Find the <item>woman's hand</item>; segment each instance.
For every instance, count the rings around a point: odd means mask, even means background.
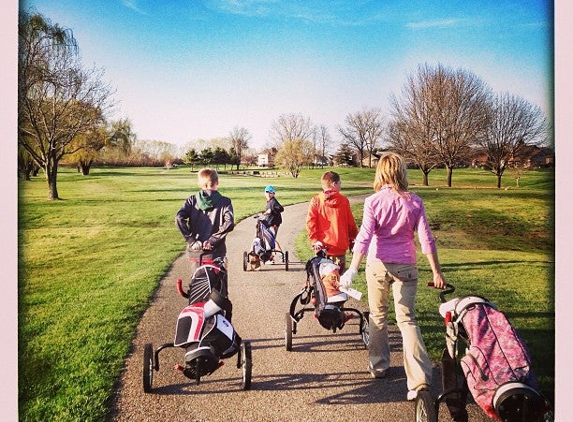
[[[441,272],[435,272],[433,275],[433,284],[435,288],[440,289],[444,289],[446,286],[446,282]]]

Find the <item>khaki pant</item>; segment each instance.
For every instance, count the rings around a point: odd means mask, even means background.
[[[380,260],[367,261],[365,272],[368,286],[368,296],[370,312],[369,331],[370,336],[369,353],[369,359],[370,367],[377,371],[386,371],[390,365],[390,351],[388,329],[389,290],[391,285],[394,302],[397,324],[402,336],[404,366],[407,379],[408,390],[416,390],[422,387],[431,385],[431,362],[415,318],[415,300],[417,288],[418,272],[416,265],[391,264],[383,264]]]

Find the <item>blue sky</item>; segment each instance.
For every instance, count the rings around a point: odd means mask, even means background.
[[[117,90],[114,97],[119,102],[116,117],[129,117],[139,139],[168,141],[182,145],[191,140],[225,136],[236,126],[246,127],[252,134],[252,145],[262,147],[268,139],[271,123],[284,113],[301,113],[317,124],[326,124],[334,141],[338,139],[335,126],[343,124],[346,116],[364,108],[378,107],[387,111],[391,94],[399,95],[408,74],[414,73],[419,64],[443,65],[472,71],[496,91],[508,91],[523,97],[549,113],[551,107],[552,3],[542,0],[459,1],[455,0],[347,0],[170,0],[25,0],[19,3],[22,8],[33,7],[53,22],[72,29],[79,44],[84,65],[105,68],[105,79]]]

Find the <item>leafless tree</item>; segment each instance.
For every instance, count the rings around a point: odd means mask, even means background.
[[[330,146],[331,142],[331,138],[328,129],[325,125],[319,125],[317,132],[317,137],[318,147],[314,147],[320,156],[319,160],[322,168],[324,166],[324,162],[326,158],[326,149]]]
[[[497,187],[501,188],[501,181],[505,170],[511,165],[518,166],[522,150],[531,145],[538,145],[545,142],[547,133],[547,121],[541,109],[522,98],[508,93],[503,93],[495,97],[491,105],[491,113],[487,129],[478,140],[479,147],[487,156],[486,164],[497,177]]]
[[[311,141],[316,130],[309,117],[306,117],[301,114],[283,114],[274,121],[271,126],[271,135],[278,147],[279,147],[287,141],[302,140],[307,141]]]
[[[360,166],[363,166],[365,151],[369,152],[369,167],[372,167],[372,156],[378,145],[384,130],[382,112],[379,108],[371,108],[347,115],[345,127],[339,126],[338,131],[346,143],[358,152],[360,159]]]
[[[72,143],[76,137],[98,127],[105,119],[105,115],[112,106],[110,99],[112,92],[110,87],[102,82],[103,70],[84,70],[80,62],[76,42],[70,30],[59,28],[41,15],[21,12],[19,25],[18,108],[19,143],[42,169],[48,183],[48,199],[59,199],[57,188],[57,175],[59,162],[65,155],[74,153],[81,147]]]
[[[452,186],[452,170],[458,165],[467,161],[471,153],[471,148],[486,129],[491,91],[482,80],[470,72],[462,69],[453,70],[439,64],[435,67],[426,64],[419,66],[416,74],[409,76],[400,100],[393,99],[394,131],[399,131],[399,137],[394,133],[394,142],[398,139],[398,144],[411,149],[409,157],[418,164],[426,162],[426,170],[437,164],[443,164],[447,170],[447,185]]]
[[[439,163],[439,158],[432,143],[433,137],[433,129],[430,103],[429,84],[420,84],[414,76],[410,75],[402,90],[400,100],[393,93],[390,98],[392,118],[388,125],[388,141],[392,149],[402,155],[408,162],[416,165],[423,172],[423,186],[429,186],[429,174]]]
[[[438,161],[434,152],[431,142],[417,131],[412,123],[408,124],[403,118],[398,118],[388,124],[388,141],[390,148],[404,157],[407,162],[415,165],[421,170],[423,177],[423,186],[429,186],[429,173],[438,165]]]
[[[237,170],[239,170],[240,165],[242,161],[244,151],[246,151],[249,147],[249,142],[252,138],[250,133],[246,128],[235,126],[229,135],[232,147],[235,153]]]

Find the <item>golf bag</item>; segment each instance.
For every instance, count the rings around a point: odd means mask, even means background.
[[[489,417],[500,420],[515,420],[516,415],[526,413],[534,420],[544,412],[544,401],[538,391],[537,379],[531,369],[531,359],[530,354],[524,342],[503,312],[499,311],[494,304],[479,296],[466,296],[442,304],[440,311],[446,318],[447,332],[449,340],[448,351],[451,357],[455,358],[456,349],[454,340],[461,339],[467,346],[464,356],[459,360],[469,390],[475,401]]]
[[[261,261],[265,262],[271,259],[274,250],[276,246],[275,236],[270,228],[266,226],[265,220],[258,219],[256,226],[256,235],[253,241],[253,249],[252,249],[255,254]]]
[[[185,366],[183,373],[192,380],[198,377],[196,371],[201,371],[200,376],[211,374],[220,364],[220,359],[226,359],[237,353],[241,344],[241,338],[235,331],[231,323],[232,305],[227,296],[227,274],[223,265],[208,264],[198,267],[190,280],[188,292],[179,291],[181,295],[189,299],[189,304],[180,312],[177,323],[174,346],[185,348]]]

